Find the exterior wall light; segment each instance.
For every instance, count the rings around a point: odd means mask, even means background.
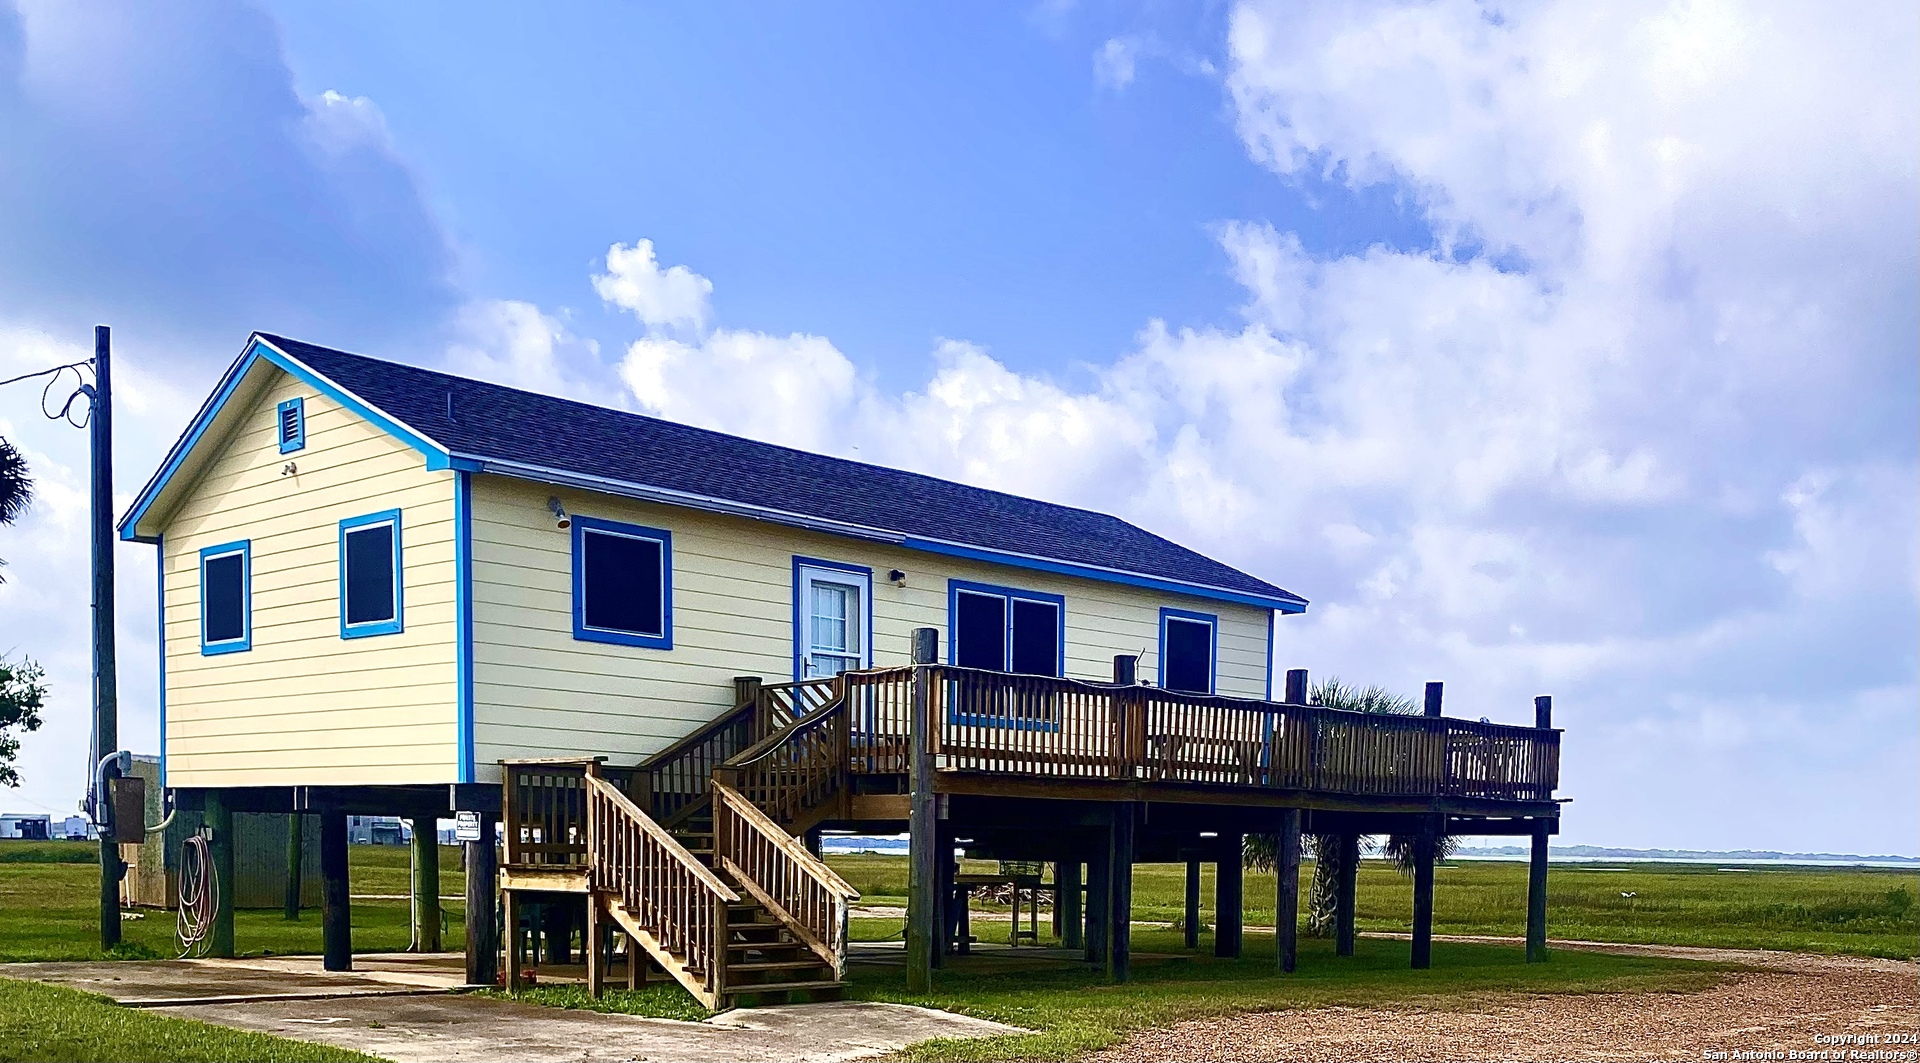
[[[550,496],[547,503],[547,507],[554,516],[557,528],[561,530],[568,529],[571,525],[571,519],[557,496]]]

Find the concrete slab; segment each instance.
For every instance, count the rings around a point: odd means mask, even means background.
[[[976,1037],[1025,1032],[1005,1025],[922,1008],[871,1002],[839,1002],[737,1010],[701,1023],[548,1008],[463,995],[260,1001],[255,1003],[169,1007],[165,1013],[228,1026],[355,1049],[405,1063],[477,1063],[500,1060],[554,1063],[644,1060],[662,1063],[814,1061],[828,1063],[886,1054],[921,1040],[937,1037]]]
[[[272,999],[322,999],[346,996],[444,993],[464,983],[463,959],[457,954],[410,955],[385,954],[356,956],[354,972],[325,972],[318,957],[263,957],[153,961],[56,962],[0,965],[0,976],[47,982],[108,996],[123,1005],[141,1007],[189,1003],[225,1003]]]

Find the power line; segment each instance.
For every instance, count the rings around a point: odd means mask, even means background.
[[[91,358],[73,363],[55,366],[38,371],[24,374],[4,380],[0,380],[0,386],[6,385],[50,374],[56,374],[64,370],[73,369],[77,372],[80,367],[89,367],[93,364]]]
[[[84,371],[94,371],[94,361],[89,359],[51,367],[0,381],[0,387],[44,376],[49,378],[43,390],[41,405],[43,414],[50,420],[64,420],[75,427],[85,428],[91,415],[91,401],[80,411],[75,410],[75,401],[83,395],[92,400],[93,390]],[[55,390],[67,371],[75,373],[76,385],[56,411],[49,405]],[[79,420],[74,419],[77,411],[81,416]]]

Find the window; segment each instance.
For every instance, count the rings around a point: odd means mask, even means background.
[[[241,541],[203,549],[200,554],[201,613],[202,653],[210,655],[249,650],[251,638],[250,613],[250,541]]]
[[[1215,615],[1164,608],[1160,612],[1160,686],[1171,691],[1204,694],[1214,693],[1217,620]]]
[[[276,418],[276,431],[280,452],[284,454],[300,450],[304,447],[304,404],[302,398],[296,397],[278,404]]]
[[[1062,675],[1064,599],[1060,596],[953,580],[950,584],[950,661],[961,667],[1053,677]],[[1056,693],[1008,679],[980,676],[959,676],[949,685],[950,719],[959,723],[1047,729],[1058,728]]]
[[[862,567],[795,557],[795,638],[796,680],[827,677],[870,666],[871,570]]]
[[[340,601],[342,638],[351,638],[394,633],[403,630],[402,614],[401,539],[401,512],[396,509],[349,519],[340,522]]]
[[[1060,596],[953,580],[950,584],[950,621],[951,661],[958,666],[1036,675],[1061,676],[1064,599]]]
[[[574,619],[575,639],[671,650],[671,539],[668,531],[575,515],[573,519]]]

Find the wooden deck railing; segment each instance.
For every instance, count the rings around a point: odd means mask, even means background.
[[[775,821],[795,828],[804,816],[844,792],[848,773],[849,735],[845,700],[831,701],[731,758],[713,772],[715,783],[732,787]]]
[[[505,864],[512,865],[561,866],[586,864],[587,844],[587,808],[585,779],[590,772],[599,774],[604,780],[632,797],[638,780],[634,769],[609,767],[599,763],[602,758],[556,758],[502,761]]]
[[[751,799],[717,780],[712,784],[716,860],[762,907],[786,924],[793,935],[836,969],[836,977],[844,975],[847,905],[860,894],[766,814]]]
[[[641,766],[638,787],[645,790],[642,802],[663,825],[673,826],[701,811],[709,801],[708,783],[715,767],[831,701],[835,693],[834,679],[824,679],[784,684],[758,684],[743,688],[737,706],[648,758]]]
[[[1320,791],[1369,796],[1444,796],[1549,801],[1558,782],[1559,731],[1413,715],[1361,713],[1316,706],[1175,693],[1151,687],[1115,685],[929,665],[929,746],[938,767],[951,770],[1061,778],[1134,780]],[[853,773],[904,773],[913,706],[911,667],[844,674],[848,762]]]
[[[741,898],[615,786],[590,773],[584,778],[592,888],[614,894],[634,921],[653,935],[657,944],[690,971],[700,973],[711,999],[720,1000],[724,994],[728,906]]]

